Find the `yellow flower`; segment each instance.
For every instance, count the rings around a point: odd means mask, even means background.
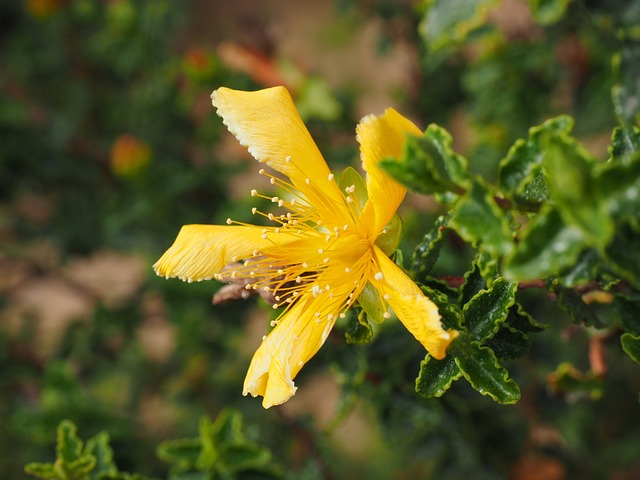
[[[365,172],[368,201],[362,206],[356,197],[355,185],[341,190],[296,110],[288,91],[282,86],[253,92],[244,92],[221,88],[212,93],[212,102],[227,127],[258,161],[264,163],[281,175],[259,171],[283,190],[282,197],[267,197],[281,209],[281,213],[262,213],[253,208],[253,213],[267,217],[275,225],[265,228],[227,220],[228,226],[184,225],[175,242],[153,267],[158,275],[190,281],[248,278],[250,283],[246,288],[270,292],[283,312],[274,323],[275,327],[263,340],[252,360],[244,384],[244,394],[262,395],[264,408],[284,403],[297,391],[293,380],[303,366],[321,347],[335,323],[352,306],[364,289],[375,292],[385,312],[389,308],[434,358],[441,359],[446,355],[446,348],[458,332],[443,330],[437,308],[418,287],[376,244],[405,195],[406,189],[378,167],[380,159],[400,156],[406,135],[422,135],[417,127],[393,109],[388,109],[382,116],[366,116],[356,128]],[[236,261],[237,267],[224,267]],[[254,190],[251,195],[263,197]]]

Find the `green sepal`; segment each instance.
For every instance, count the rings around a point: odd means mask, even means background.
[[[640,364],[640,335],[636,336],[629,333],[626,333],[621,336],[621,344],[623,349],[632,360],[639,364]]]
[[[349,187],[354,186],[355,188],[354,194],[359,203],[360,207],[363,208],[368,200],[368,192],[365,180],[353,167],[347,166],[340,174],[338,178],[338,185],[343,192]]]
[[[470,33],[485,23],[489,10],[497,2],[494,0],[427,0],[425,4],[424,17],[419,27],[419,32],[431,51],[436,51],[463,43]]]
[[[510,308],[515,302],[515,294],[517,290],[517,283],[508,281],[504,278],[500,278],[495,281],[490,289],[481,291],[471,298],[468,303],[464,305],[463,309],[464,325],[468,333],[477,340],[482,342],[494,336],[502,324],[507,318]]]
[[[403,225],[401,217],[395,213],[390,221],[384,228],[384,232],[379,235],[376,240],[375,243],[385,254],[390,257],[396,252],[401,240],[403,232]]]
[[[367,319],[370,318],[364,309],[357,313],[348,314],[348,320],[345,332],[345,339],[348,344],[368,344],[373,336],[373,330]]]
[[[428,354],[420,365],[420,371],[416,381],[415,389],[417,393],[427,398],[440,397],[449,389],[453,382],[460,378],[462,374],[453,356],[449,355],[441,360],[435,359]]]
[[[567,224],[571,224],[579,228],[583,233],[590,246],[601,248],[608,244],[614,232],[614,226],[602,197],[606,193],[601,191],[599,182],[595,179],[596,164],[593,158],[580,143],[567,135],[552,135],[547,138],[544,165],[552,198],[558,210]]]
[[[384,314],[387,310],[380,293],[379,294],[378,290],[368,281],[357,299],[358,303],[366,313],[370,321],[376,324],[381,324],[384,320]]]
[[[424,236],[422,241],[416,248],[412,256],[412,270],[414,273],[414,278],[418,281],[423,281],[428,276],[436,262],[442,245],[442,239],[448,223],[448,216],[443,215],[437,218],[432,229]]]
[[[455,361],[464,376],[474,389],[483,395],[487,395],[497,402],[503,404],[515,404],[521,397],[519,386],[510,378],[506,369],[500,365],[493,350],[480,344],[479,342],[474,341],[467,344],[464,348],[464,353],[455,357]]]
[[[424,294],[437,306],[441,317],[441,323],[445,329],[454,329],[458,330],[462,328],[462,314],[459,308],[456,304],[451,302],[449,297],[447,294],[434,289],[428,286],[422,286],[421,289]]]
[[[528,208],[537,207],[548,199],[549,195],[548,186],[542,170],[542,163],[544,155],[544,147],[541,142],[551,134],[568,134],[573,128],[573,118],[564,115],[547,120],[541,125],[530,128],[528,138],[517,140],[510,149],[507,155],[500,163],[498,185],[503,195],[520,205]]]
[[[530,280],[544,278],[557,275],[563,270],[575,264],[582,251],[587,247],[583,232],[575,226],[566,224],[558,211],[551,206],[547,206],[527,225],[523,228],[520,240],[512,254],[506,257],[503,267],[504,275],[511,279],[518,280]]]
[[[530,9],[536,22],[545,26],[554,24],[563,18],[569,5],[571,0],[529,0]]]
[[[390,175],[413,191],[424,194],[429,194],[447,192],[462,193],[470,183],[465,159],[452,150],[452,138],[447,131],[435,124],[430,124],[422,137],[414,136],[407,136],[404,146],[402,159],[383,159],[380,164]]]
[[[477,178],[466,193],[462,196],[455,206],[449,226],[457,231],[462,238],[474,246],[495,256],[499,256],[508,253],[512,248],[511,235],[509,229],[509,223],[505,215],[496,202],[492,191],[486,183],[479,178]]]

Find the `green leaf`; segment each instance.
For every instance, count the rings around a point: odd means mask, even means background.
[[[574,139],[566,135],[553,135],[548,138],[544,162],[544,166],[547,176],[547,180],[553,200],[566,223],[574,225],[581,229],[590,245],[601,248],[608,244],[614,232],[614,226],[602,198],[600,189],[595,177],[595,162],[583,146]]]
[[[473,297],[481,291],[487,288],[487,282],[482,276],[478,262],[478,257],[476,257],[476,261],[473,262],[473,268],[464,274],[465,281],[460,290],[460,304],[465,305]]]
[[[54,465],[50,463],[30,463],[25,466],[25,471],[27,474],[35,476],[45,480],[57,480],[58,478],[54,468]]]
[[[503,269],[504,275],[513,280],[530,280],[544,278],[557,275],[563,270],[575,264],[581,252],[587,247],[583,232],[575,226],[565,224],[559,212],[551,206],[545,208],[527,225],[523,228],[520,240],[512,254],[506,257]]]
[[[570,288],[574,288],[581,285],[585,285],[592,281],[596,275],[596,271],[601,261],[601,257],[596,249],[589,249],[582,252],[576,262],[562,271],[558,277],[558,281],[563,285]]]
[[[557,22],[564,17],[569,4],[571,0],[529,0],[531,10],[536,22],[542,25],[551,25]]]
[[[431,51],[436,51],[446,47],[464,42],[470,32],[484,24],[490,9],[496,2],[492,0],[427,0],[424,17],[419,27],[419,31]]]
[[[622,124],[631,125],[637,124],[640,120],[640,44],[629,42],[619,54],[613,57],[613,70],[617,81],[612,90],[613,101],[616,114],[619,118]]]
[[[449,355],[440,361],[428,355],[427,355],[420,365],[420,373],[416,380],[416,392],[425,397],[429,398],[442,396],[450,387],[454,381],[461,377],[462,373],[457,365],[453,356]]]
[[[636,153],[640,152],[640,128],[633,125],[627,127],[623,126],[617,127],[613,130],[611,144],[608,150],[609,151],[610,159],[615,162],[624,160],[627,157]]]
[[[515,303],[510,309],[505,325],[522,332],[528,333],[529,332],[540,332],[545,330],[548,326],[533,319],[533,317],[525,311],[521,304]]]
[[[162,460],[173,465],[177,466],[179,470],[189,469],[195,467],[202,448],[202,441],[198,438],[191,438],[189,439],[179,439],[164,441],[157,447],[156,452],[157,456]]]
[[[437,260],[442,244],[443,235],[447,225],[448,220],[448,216],[439,216],[436,220],[432,229],[424,236],[422,241],[416,248],[412,257],[412,270],[417,281],[423,281],[428,276]]]
[[[481,346],[478,342],[471,342],[466,350],[466,354],[457,356],[455,360],[463,375],[476,391],[484,395],[488,395],[495,401],[502,404],[515,404],[520,398],[520,390],[516,383],[510,378],[506,369],[500,365],[494,353],[490,348]]]
[[[621,336],[621,344],[623,349],[631,359],[640,365],[640,336],[636,336],[626,333]]]
[[[225,470],[232,472],[239,472],[244,470],[259,469],[268,465],[272,458],[269,450],[263,447],[254,444],[246,443],[245,444],[231,445],[227,446],[220,452],[224,461]]]
[[[408,136],[405,142],[402,159],[384,159],[379,163],[389,174],[412,190],[424,194],[431,194],[441,192],[447,192],[462,193],[469,183],[466,161],[463,157],[455,153],[452,148],[452,138],[448,132],[435,124],[430,124],[422,137]]]
[[[490,289],[481,291],[477,294],[463,307],[464,325],[469,333],[477,340],[481,342],[490,338],[497,332],[501,324],[506,320],[510,308],[515,302],[515,294],[517,290],[517,283],[508,281],[502,277],[495,281]]]
[[[57,431],[57,443],[56,450],[57,458],[66,463],[70,463],[80,458],[82,453],[83,443],[76,434],[77,430],[76,426],[70,420],[63,420],[59,425]]]
[[[486,342],[487,346],[491,348],[498,358],[515,359],[525,354],[529,349],[531,345],[531,342],[526,334],[516,329],[506,325],[503,326],[491,339]]]
[[[507,155],[500,163],[498,185],[504,195],[522,206],[530,207],[537,206],[546,201],[549,196],[548,187],[541,167],[544,156],[544,147],[541,142],[551,134],[568,134],[573,127],[573,118],[564,115],[550,119],[538,126],[529,129],[528,139],[519,139],[510,149]]]
[[[511,236],[507,219],[503,212],[495,201],[491,189],[481,180],[477,178],[465,195],[461,197],[455,207],[449,226],[457,231],[464,240],[494,256],[498,256],[509,252],[512,247]]]
[[[109,435],[105,432],[101,432],[86,442],[85,453],[92,455],[96,461],[90,478],[97,480],[105,476],[112,476],[117,474],[118,472],[113,460],[113,452],[109,444]]]
[[[584,302],[583,296],[574,290],[558,285],[555,289],[558,304],[562,309],[568,313],[572,321],[599,328],[609,328],[617,319],[617,313],[612,304],[592,303],[588,304]]]
[[[373,330],[367,319],[368,315],[364,309],[357,314],[348,315],[347,329],[345,331],[345,338],[347,343],[352,344],[368,344],[373,336]]]
[[[635,335],[640,335],[640,298],[633,299],[620,295],[616,295],[613,301],[613,305],[617,313],[619,324],[627,331]]]
[[[634,221],[638,225],[640,217],[640,156],[637,152],[633,155],[618,157],[616,161],[611,161],[601,169],[597,178],[598,191],[603,192],[603,203],[609,214],[619,221]]]

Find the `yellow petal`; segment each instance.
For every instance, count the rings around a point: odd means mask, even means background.
[[[406,135],[422,135],[421,131],[410,121],[393,109],[389,107],[381,117],[371,115],[362,119],[356,130],[361,152],[361,156],[364,168],[367,173],[367,186],[369,199],[361,217],[364,224],[369,226],[371,234],[377,235],[391,219],[405,196],[406,188],[392,178],[378,166],[382,159],[401,156]]]
[[[369,280],[384,295],[395,314],[404,325],[435,359],[443,359],[446,355],[446,349],[450,343],[457,335],[457,331],[445,331],[442,327],[438,310],[436,305],[424,295],[417,285],[392,261],[377,247],[374,247],[374,267]]]
[[[252,256],[254,250],[260,251],[274,246],[274,242],[284,244],[297,238],[283,234],[270,234],[267,239],[263,238],[265,230],[263,227],[244,226],[185,225],[181,229],[174,243],[153,266],[158,275],[166,277],[177,277],[186,281],[209,280],[222,271],[228,263]],[[265,229],[271,233],[274,229]]]
[[[326,163],[298,113],[289,93],[284,87],[275,87],[252,92],[239,91],[221,87],[211,94],[212,102],[231,133],[235,135],[241,145],[246,146],[253,157],[288,177],[294,185],[322,215],[342,215],[336,222],[345,221],[348,217],[341,192],[337,186]]]
[[[340,309],[349,293],[343,290],[343,295],[334,294],[331,299],[326,291],[316,297],[308,293],[299,299],[280,319],[279,323],[264,340],[254,355],[244,382],[244,394],[263,395],[263,408],[281,404],[295,394],[297,388],[293,380],[305,363],[311,359],[324,343],[334,325]]]

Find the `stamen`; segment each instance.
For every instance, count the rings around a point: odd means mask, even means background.
[[[292,161],[292,157],[290,156],[286,156],[285,161],[286,163],[290,163]]]
[[[328,176],[328,181],[333,181],[334,179],[334,174],[330,173]]]
[[[251,196],[253,197],[257,196],[258,193],[256,189],[252,189],[251,192]]]
[[[391,318],[391,314],[388,312],[384,312],[383,315],[384,318],[386,319]]]
[[[226,223],[229,225],[231,225],[233,222],[231,218],[227,218]]]
[[[257,208],[255,207],[254,206],[251,210],[252,214],[254,214],[254,216],[257,212]]]
[[[375,280],[380,281],[384,278],[382,272],[377,272],[374,276]]]

